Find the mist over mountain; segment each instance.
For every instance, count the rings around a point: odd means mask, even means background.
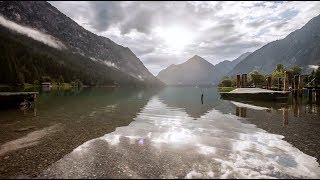
[[[10,33],[5,31],[5,34],[13,37],[15,33],[21,34],[47,45],[58,50],[52,50],[58,53],[77,54],[87,61],[87,63],[101,66],[104,68],[98,68],[96,73],[104,76],[105,71],[109,71],[104,78],[108,78],[116,83],[122,83],[115,76],[122,74],[121,76],[127,76],[126,80],[129,81],[131,80],[147,84],[153,84],[158,85],[163,84],[157,78],[152,75],[139,59],[128,47],[124,47],[115,43],[108,38],[96,35],[85,29],[47,2],[41,1],[2,1],[0,4],[0,25],[4,28],[10,29]],[[88,69],[84,68],[80,70],[86,75]],[[20,41],[15,43],[26,45],[27,42]],[[23,70],[18,69],[16,70],[25,75]],[[54,75],[44,72],[40,75]],[[6,40],[13,42],[16,37]],[[71,65],[77,64],[76,60],[73,60]],[[20,61],[19,57],[15,57],[16,61]],[[92,77],[95,83],[97,77]],[[32,71],[32,69],[26,69],[26,71]],[[67,60],[69,57],[74,55],[68,55]],[[77,76],[78,79],[84,79]],[[50,55],[50,51],[46,53]],[[41,49],[38,49],[40,54]],[[64,67],[67,68],[74,68],[72,67]]]

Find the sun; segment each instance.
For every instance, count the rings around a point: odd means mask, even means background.
[[[177,52],[181,52],[187,45],[191,44],[193,39],[193,35],[188,29],[176,26],[174,27],[163,28],[159,28],[157,29],[157,33],[164,41],[166,46],[171,50]]]

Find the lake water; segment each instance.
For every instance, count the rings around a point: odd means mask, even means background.
[[[314,103],[308,103],[305,97],[297,100],[291,99],[287,103],[257,102],[239,102],[220,99],[220,95],[215,87],[209,88],[181,87],[168,87],[158,90],[151,89],[95,88],[73,89],[63,91],[53,90],[40,92],[36,103],[29,109],[0,110],[0,178],[18,178],[33,177],[56,178],[205,178],[320,178],[319,158],[320,114],[320,107]],[[201,104],[201,94],[205,95]]]

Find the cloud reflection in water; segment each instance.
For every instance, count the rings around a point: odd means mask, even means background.
[[[92,140],[80,146],[50,167],[43,175],[45,177],[68,178],[99,177],[126,178],[240,178],[290,178],[294,177],[307,178],[315,178],[320,177],[320,169],[316,159],[303,153],[285,141],[281,135],[271,134],[251,124],[241,122],[239,117],[229,114],[223,114],[219,111],[214,109],[196,119],[190,116],[181,108],[168,107],[156,95],[147,104],[130,125],[123,127],[119,127],[113,132]]]

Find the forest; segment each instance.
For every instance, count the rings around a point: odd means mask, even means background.
[[[90,86],[121,85],[139,86],[140,85],[145,85],[140,81],[115,69],[114,69],[93,61],[88,58],[72,52],[68,50],[60,50],[50,47],[23,35],[18,34],[0,26],[0,84],[16,86],[20,86],[26,83],[36,85],[38,85],[45,81],[60,83],[83,84]]]

